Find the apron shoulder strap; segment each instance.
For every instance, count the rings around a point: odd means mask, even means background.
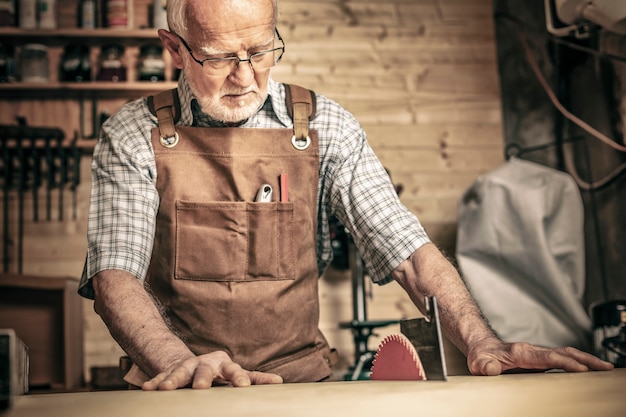
[[[180,104],[177,89],[169,89],[147,98],[147,104],[151,113],[157,117],[158,121],[158,126],[161,138],[171,138],[176,135],[174,127],[180,118]]]
[[[307,138],[309,129],[308,126],[308,121],[313,119],[315,117],[316,109],[316,100],[315,93],[311,90],[295,85],[285,84],[286,97],[285,98],[289,115],[294,123],[294,137],[301,139]]]
[[[311,90],[295,85],[285,84],[287,109],[290,116],[294,123],[294,136],[297,138],[304,138],[308,137],[308,121],[315,117],[316,109],[316,100],[315,93]],[[157,117],[161,138],[170,138],[175,136],[175,131],[174,127],[180,118],[180,104],[177,89],[169,89],[148,97],[147,102],[150,112]]]

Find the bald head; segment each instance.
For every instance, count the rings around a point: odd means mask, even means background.
[[[278,19],[278,0],[168,0],[167,9],[167,19],[170,30],[185,38],[192,32],[200,31],[204,33],[233,31],[245,26],[248,22],[263,19],[270,18],[275,27]]]

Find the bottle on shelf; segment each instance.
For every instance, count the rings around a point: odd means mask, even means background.
[[[11,26],[15,26],[16,16],[16,12],[15,5],[13,0],[0,0],[0,27]]]
[[[106,45],[102,46],[99,61],[100,61],[98,77],[96,78],[100,81],[126,81],[127,77],[126,73],[127,71],[123,57],[125,48],[121,45],[113,44],[111,45]]]
[[[0,83],[15,82],[16,80],[16,74],[14,53],[15,51],[13,46],[8,44],[4,44],[0,43]]]
[[[156,82],[165,80],[165,63],[163,59],[163,48],[159,45],[152,44],[148,45],[144,45],[140,48],[140,52],[137,66],[138,78],[141,81],[147,81]]]
[[[38,14],[39,22],[38,28],[42,29],[57,29],[56,10],[56,0],[38,0],[39,10]]]
[[[86,29],[93,29],[97,27],[97,5],[96,0],[83,0],[80,2],[79,15],[79,27]]]
[[[37,0],[19,0],[19,27],[23,29],[33,29],[37,28],[38,24],[37,13]]]
[[[152,17],[153,15],[152,23],[154,28],[159,29],[168,29],[166,7],[167,9],[167,0],[153,0],[152,9]]]
[[[89,49],[86,45],[78,44],[70,44],[65,47],[61,60],[60,71],[60,81],[78,82],[89,81],[91,80],[91,67],[90,62]]]

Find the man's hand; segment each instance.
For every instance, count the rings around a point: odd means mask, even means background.
[[[189,386],[194,389],[206,389],[211,387],[214,382],[220,384],[230,384],[236,387],[241,387],[259,384],[279,384],[283,382],[282,378],[275,374],[245,370],[238,364],[232,361],[224,351],[217,351],[211,353],[198,356],[185,360],[173,366],[142,384],[142,390],[172,390]]]
[[[480,341],[468,352],[468,366],[471,373],[475,375],[498,375],[507,371],[535,370],[542,371],[553,369],[560,369],[570,372],[582,372],[591,370],[606,371],[613,369],[613,365],[592,355],[571,347],[557,348],[545,348],[525,343],[507,343],[494,340]]]

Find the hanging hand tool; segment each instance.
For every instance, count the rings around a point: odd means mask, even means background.
[[[26,173],[27,167],[23,143],[29,137],[23,133],[25,133],[20,127],[20,132],[16,139],[16,164],[18,171],[18,183],[17,187],[18,197],[18,230],[17,253],[18,274],[22,274],[23,256],[23,246],[24,224],[24,194],[26,187]]]
[[[77,190],[80,183],[80,164],[82,155],[82,151],[77,145],[78,138],[76,134],[73,141],[72,141],[70,150],[71,156],[71,176],[70,180],[71,184],[70,188],[72,192],[72,219],[76,221],[77,215]]]
[[[59,140],[57,144],[57,158],[59,162],[58,173],[58,186],[59,190],[58,195],[58,220],[61,221],[63,220],[64,197],[64,189],[68,179],[67,151],[64,145],[63,140]]]
[[[51,192],[57,183],[65,185],[68,181],[68,167],[66,157],[70,152],[63,149],[64,132],[57,128],[40,128],[27,126],[24,119],[18,119],[18,126],[6,126],[0,125],[0,150],[2,154],[0,161],[3,182],[2,186],[3,194],[3,268],[4,272],[9,272],[10,262],[9,249],[11,245],[10,214],[10,194],[13,190],[17,190],[17,271],[22,274],[23,258],[24,211],[24,201],[26,192],[31,188],[33,199],[34,222],[38,220],[38,189],[42,182],[42,157],[46,159],[47,195],[47,219],[51,220]],[[39,148],[39,144],[43,140],[45,148],[43,156]],[[60,218],[62,218],[62,196],[60,196]],[[59,172],[59,181],[56,180],[56,172]]]
[[[55,167],[53,151],[52,146],[53,137],[44,137],[45,143],[45,149],[46,171],[47,182],[46,187],[46,220],[49,221],[51,220],[51,206],[52,190],[55,185]]]
[[[33,221],[38,223],[39,217],[39,200],[38,191],[41,184],[41,158],[39,153],[38,144],[38,139],[34,134],[31,138],[31,142],[30,155],[31,161],[30,165],[32,168],[32,177],[31,188],[33,203]]]
[[[3,272],[8,274],[10,261],[9,256],[10,235],[9,226],[9,206],[10,198],[9,194],[11,186],[12,158],[10,154],[8,145],[9,137],[6,131],[6,127],[0,127],[0,147],[2,154],[2,167],[3,189]]]

